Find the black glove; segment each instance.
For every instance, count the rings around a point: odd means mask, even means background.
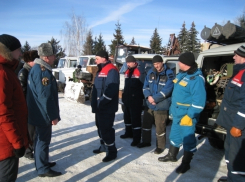
[[[15,157],[20,158],[24,156],[25,152],[25,147],[23,146],[22,148],[18,149],[14,149],[14,151]]]

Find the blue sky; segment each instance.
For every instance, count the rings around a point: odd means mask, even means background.
[[[70,17],[73,11],[77,15],[84,17],[88,26],[92,29],[93,36],[97,36],[101,33],[107,47],[111,42],[116,28],[115,24],[119,21],[121,25],[122,32],[126,43],[130,43],[133,36],[137,44],[149,47],[151,37],[155,28],[157,28],[163,45],[167,44],[170,32],[178,35],[184,21],[188,31],[194,20],[197,31],[201,32],[205,25],[211,29],[216,23],[223,25],[229,20],[233,23],[237,16],[241,15],[245,9],[245,0],[177,0],[173,1],[167,0],[38,0],[0,0],[0,34],[9,34],[18,38],[23,45],[27,41],[33,48],[49,40],[53,37],[58,40],[63,44],[61,33],[64,28],[65,21],[70,21]],[[202,41],[199,35],[199,39]]]

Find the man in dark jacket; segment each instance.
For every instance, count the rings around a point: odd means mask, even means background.
[[[142,143],[138,144],[139,148],[151,146],[151,132],[152,124],[156,124],[156,133],[157,139],[156,148],[154,152],[155,154],[159,154],[163,152],[165,148],[166,140],[166,122],[168,118],[168,112],[170,104],[173,87],[173,80],[175,76],[172,70],[167,67],[163,62],[163,58],[159,55],[154,56],[152,61],[154,67],[148,71],[147,75],[144,82],[143,91],[146,101],[148,108],[144,112],[143,122],[142,127]]]
[[[3,182],[15,181],[17,177],[18,172],[19,158],[23,156],[28,145],[27,120],[27,107],[22,89],[18,79],[14,71],[18,65],[19,59],[22,55],[21,50],[21,46],[20,41],[16,38],[10,35],[2,34],[0,37],[0,181]]]
[[[142,89],[143,88],[143,84],[140,80],[140,76],[141,76],[139,69],[137,68],[138,64],[133,56],[128,56],[126,59],[127,64],[128,68],[125,73],[125,82],[124,91],[122,97],[122,101],[124,104],[124,116],[125,130],[125,134],[120,136],[122,138],[132,138],[133,136],[133,142],[132,140],[131,146],[136,146],[140,143],[141,137],[141,116],[143,101],[144,97]]]
[[[105,158],[101,161],[106,162],[113,160],[117,157],[117,150],[115,144],[115,130],[113,127],[115,115],[118,109],[118,105],[119,83],[119,74],[117,69],[108,59],[108,53],[103,50],[96,53],[96,63],[98,67],[98,71],[95,78],[92,93],[92,100],[91,102],[92,112],[95,113],[95,117],[96,125],[98,129],[98,133],[100,140],[101,145],[99,149],[92,151],[95,153],[107,152]]]
[[[18,76],[19,79],[25,96],[26,98],[27,87],[27,83],[28,75],[30,70],[34,65],[35,64],[34,61],[36,58],[39,58],[38,53],[36,50],[31,50],[33,51],[27,51],[23,53],[23,57],[25,64],[24,62],[23,68],[19,71]],[[33,151],[34,153],[34,145],[33,145],[35,138],[35,128],[33,125],[29,124],[28,125],[28,131],[30,142],[28,147],[25,152],[25,157],[31,160],[34,160]]]
[[[235,54],[233,58],[235,62],[233,69],[233,75],[230,79],[225,90],[224,96],[222,100],[220,111],[219,115],[217,119],[217,124],[223,126],[227,131],[225,142],[225,159],[227,164],[228,174],[228,178],[219,179],[219,181],[240,182],[245,180],[245,83],[244,85],[245,79],[245,45],[241,46],[234,52]]]
[[[49,164],[49,147],[51,139],[52,129],[52,125],[56,125],[60,120],[59,110],[58,95],[57,85],[55,77],[52,74],[52,66],[55,60],[55,53],[54,49],[50,43],[42,43],[38,48],[38,54],[40,57],[40,59],[35,59],[35,64],[29,72],[27,90],[27,97],[26,97],[28,108],[28,123],[35,126],[36,132],[35,151],[34,155],[36,168],[39,177],[52,177],[61,175],[61,173],[52,170],[51,167],[55,165],[55,162]]]

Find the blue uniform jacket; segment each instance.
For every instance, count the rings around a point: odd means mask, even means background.
[[[159,110],[169,110],[169,108],[171,100],[171,95],[173,88],[173,80],[175,76],[174,75],[173,71],[170,69],[165,65],[164,66],[164,70],[157,75],[156,72],[157,72],[155,68],[154,67],[149,70],[146,77],[145,78],[143,89],[143,93],[146,99],[147,106],[151,109],[156,111]],[[157,105],[151,105],[147,99],[150,96],[152,96],[156,104]]]
[[[55,77],[53,76],[51,71],[43,66],[37,63],[32,67],[32,68],[29,73],[28,77],[27,94],[26,98],[28,107],[28,122],[33,125],[36,126],[46,126],[51,125],[53,120],[57,119],[60,120],[59,110],[58,95],[57,85]]]
[[[205,82],[204,78],[200,69],[196,69],[198,70],[194,73],[192,74],[187,74],[187,72],[179,72],[173,82],[175,83],[174,85],[174,89],[172,95],[172,100],[170,108],[170,115],[171,113],[174,118],[180,118],[180,120],[183,116],[187,115],[191,118],[197,120],[199,117],[200,112],[203,110],[206,102],[206,97]],[[177,122],[179,122],[178,119]]]
[[[117,112],[118,108],[118,104],[119,84],[119,74],[118,70],[113,64],[108,61],[108,62],[104,64],[98,65],[99,69],[96,75],[92,92],[92,98],[91,105],[93,114],[94,113],[102,112],[109,113],[113,113]]]
[[[241,72],[240,74],[240,78],[236,76],[240,71],[245,69],[245,64],[238,64],[233,67],[233,75],[229,81],[226,87],[223,99],[222,100],[220,111],[219,115],[216,122],[220,125],[227,129],[229,131],[233,126],[241,130],[245,130],[245,83],[244,85],[245,79],[245,72]]]

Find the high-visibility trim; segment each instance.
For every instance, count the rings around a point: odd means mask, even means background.
[[[141,129],[141,127],[136,127],[132,129],[138,130],[136,129]]]
[[[188,107],[192,105],[188,104],[186,104],[177,102],[177,105],[188,106]]]
[[[107,97],[104,93],[103,95],[104,97],[109,100],[112,100],[112,98]]]
[[[176,144],[172,141],[169,142],[172,143],[173,146],[176,146]],[[179,147],[183,144],[179,144],[178,147]]]
[[[159,83],[159,85],[167,85],[164,83]]]
[[[228,162],[229,164],[229,160],[225,160],[227,164]]]
[[[236,174],[245,175],[245,172],[239,171],[231,171],[231,173]]]
[[[192,107],[198,108],[199,109],[203,109],[203,107],[201,106],[197,106],[193,104],[192,103]]]
[[[192,151],[196,151],[198,149],[196,147],[190,150],[192,153]]]
[[[160,94],[164,96],[165,97],[166,97],[164,93],[161,91],[160,90]]]
[[[205,83],[205,80],[203,76],[201,75],[199,75],[203,80]]]
[[[112,144],[107,144],[105,143],[106,146],[113,146],[114,145],[114,141]]]
[[[238,111],[237,114],[245,118],[245,114],[242,113]]]
[[[149,131],[151,131],[151,129],[148,129],[142,128],[142,130]]]
[[[149,83],[152,83],[154,81],[149,80]]]
[[[240,87],[242,86],[242,84],[237,82],[233,80],[230,82]]]
[[[131,126],[133,124],[124,124],[127,126]]]
[[[159,135],[156,133],[157,136],[164,136],[166,134],[164,133],[163,133]]]

